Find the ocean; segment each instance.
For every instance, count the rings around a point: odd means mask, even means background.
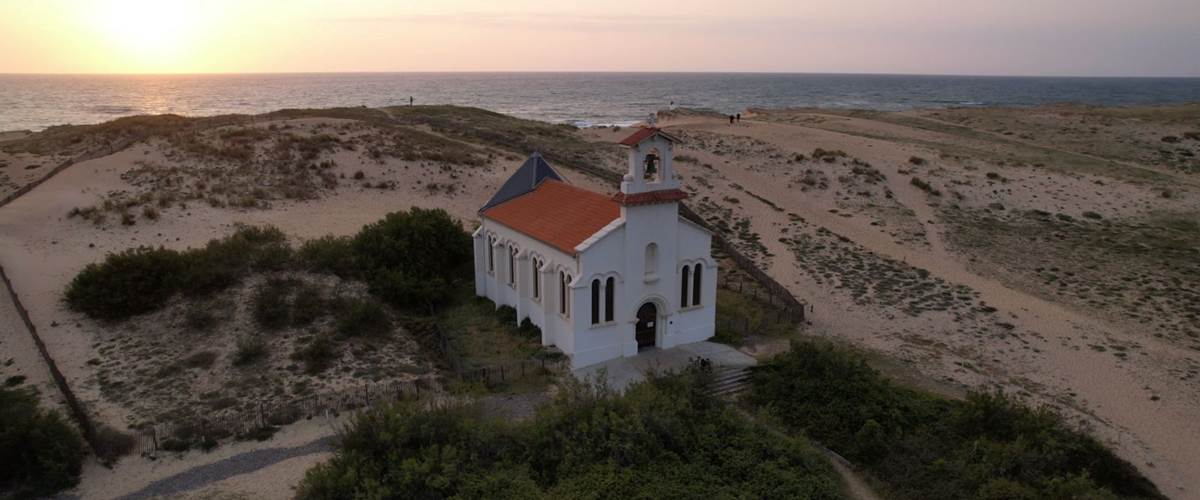
[[[316,74],[151,75],[0,75],[0,130],[40,130],[52,125],[97,123],[128,115],[171,113],[192,116],[236,113],[253,114],[284,108],[407,105],[410,95],[417,104],[450,104],[479,107],[526,118],[584,126],[632,123],[671,105],[732,113],[751,107],[796,107],[801,106],[887,110],[958,106],[1026,106],[1067,102],[1100,105],[1134,105],[1200,102],[1200,78],[1090,78],[728,73],[330,73]]]

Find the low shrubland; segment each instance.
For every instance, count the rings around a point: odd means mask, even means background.
[[[142,247],[108,255],[103,262],[90,264],[71,281],[64,297],[71,308],[101,320],[120,320],[159,309],[176,295],[203,296],[234,286],[250,273],[296,269],[307,269],[365,281],[377,297],[396,306],[426,308],[446,301],[457,283],[470,277],[471,251],[470,238],[455,219],[442,210],[415,209],[394,213],[349,238],[327,237],[307,242],[295,253],[282,232],[275,228],[242,226],[226,238],[213,240],[203,247],[180,251],[161,248]],[[269,329],[285,327],[290,321],[305,321],[292,316],[286,301],[295,283],[272,279],[254,299],[255,316],[261,326]],[[304,297],[313,304],[317,304],[314,297]]]
[[[39,408],[37,398],[29,389],[2,387],[0,391],[0,465],[0,498],[34,498],[43,497],[73,486],[78,482],[84,453],[83,443],[77,431],[57,413]]]
[[[890,498],[1145,498],[1163,498],[1156,488],[1130,464],[1122,460],[1089,435],[1071,428],[1050,409],[1029,407],[1002,394],[970,394],[965,401],[945,399],[891,383],[855,353],[823,343],[796,342],[790,351],[775,358],[753,372],[750,400],[792,430],[819,441],[863,467],[883,485]]]
[[[842,498],[839,479],[820,454],[801,439],[772,436],[704,392],[704,375],[691,373],[655,379],[633,386],[622,397],[603,390],[599,385],[569,384],[530,420],[512,423],[484,415],[474,406],[428,409],[412,403],[402,403],[361,413],[344,431],[333,459],[310,470],[301,484],[297,496],[306,499],[371,498],[785,498]]]

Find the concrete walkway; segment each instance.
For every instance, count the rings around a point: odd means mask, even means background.
[[[577,369],[571,373],[579,380],[598,380],[603,373],[608,386],[617,392],[623,392],[628,386],[644,380],[648,374],[675,372],[682,371],[693,358],[707,358],[717,367],[741,368],[756,365],[756,359],[727,345],[707,341],[680,345],[669,349],[651,349],[640,352],[637,356],[619,358]]]

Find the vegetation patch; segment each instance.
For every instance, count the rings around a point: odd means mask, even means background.
[[[856,354],[823,343],[796,342],[790,350],[758,368],[752,375],[751,401],[768,412],[792,430],[817,440],[858,464],[886,486],[889,498],[927,499],[932,498],[1164,498],[1150,481],[1090,436],[1068,427],[1057,414],[1045,408],[1030,408],[1002,394],[970,394],[965,401],[948,400],[891,383]]]
[[[943,210],[949,242],[975,259],[980,266],[1014,286],[1056,301],[1064,301],[1107,314],[1115,314],[1156,327],[1156,335],[1200,349],[1200,228],[1195,213],[1159,213],[1136,219],[1106,219],[1092,212],[1083,212],[1079,218],[1043,212],[991,212],[979,210]]]
[[[37,398],[30,389],[0,387],[0,464],[0,498],[36,498],[51,495],[78,483],[84,452],[83,442],[74,427],[57,413],[39,408]]]
[[[774,436],[748,422],[734,410],[706,394],[704,376],[693,374],[656,379],[630,387],[622,397],[595,386],[569,385],[530,420],[513,424],[483,415],[479,408],[461,407],[428,410],[413,404],[399,404],[362,413],[346,430],[333,459],[310,470],[298,489],[298,499],[383,498],[788,498],[825,499],[842,498],[839,479],[820,454],[800,439]]]

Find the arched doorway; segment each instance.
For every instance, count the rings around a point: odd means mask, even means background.
[[[635,337],[639,350],[655,347],[656,336],[659,318],[658,317],[657,306],[652,302],[646,302],[637,310],[637,320],[635,328]]]

